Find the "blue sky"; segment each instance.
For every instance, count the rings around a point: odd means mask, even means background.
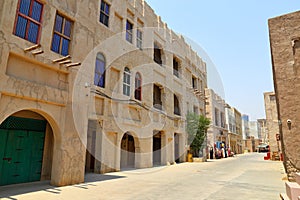
[[[273,90],[272,72],[268,28],[268,19],[284,14],[300,10],[300,0],[294,0],[285,1],[281,0],[212,0],[208,1],[194,0],[181,1],[175,0],[146,0],[149,5],[155,10],[156,14],[160,15],[163,21],[167,23],[169,28],[187,37],[192,40],[205,50],[214,64],[221,78],[223,84],[226,102],[235,107],[241,112],[250,116],[250,120],[254,120],[265,117],[263,93]],[[215,75],[210,77],[209,83],[214,86],[214,79]],[[221,88],[214,88],[213,89],[218,90]],[[219,93],[223,93],[221,89]]]

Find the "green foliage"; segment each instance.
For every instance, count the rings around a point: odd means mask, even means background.
[[[188,113],[187,116],[187,125],[188,141],[190,145],[191,153],[194,155],[192,156],[198,157],[199,155],[199,151],[202,150],[203,144],[206,138],[207,129],[208,129],[210,124],[210,120],[204,116],[200,115],[200,116],[194,113]]]

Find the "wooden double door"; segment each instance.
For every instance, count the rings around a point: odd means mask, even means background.
[[[39,181],[41,177],[43,158],[45,135],[45,131],[19,130],[14,127],[14,129],[10,129],[6,127],[0,126],[0,185],[4,185],[22,183],[28,182]],[[34,122],[33,120],[31,125],[34,126]]]

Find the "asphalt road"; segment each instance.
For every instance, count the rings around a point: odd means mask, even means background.
[[[204,163],[186,163],[169,166],[146,169],[119,172],[102,175],[92,174],[86,175],[86,183],[72,186],[62,187],[55,187],[49,186],[49,182],[42,182],[9,186],[0,187],[0,198],[13,200],[17,199],[24,200],[56,200],[60,199],[83,200],[156,200],[192,199],[203,200],[274,200],[279,199],[279,194],[285,191],[284,181],[282,181],[284,174],[283,166],[281,162],[264,161],[262,157],[266,154],[259,154],[258,153],[239,155],[236,157],[218,160],[214,160]]]

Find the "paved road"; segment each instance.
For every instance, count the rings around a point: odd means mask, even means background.
[[[236,157],[219,160],[215,160],[204,163],[185,163],[171,166],[121,172],[102,175],[88,174],[86,177],[86,183],[72,186],[62,187],[53,187],[49,186],[49,182],[43,182],[0,187],[0,198],[14,200],[14,199],[27,200],[56,200],[60,199],[83,200],[162,200],[186,199],[189,200],[193,199],[202,200],[274,200],[279,199],[279,193],[284,192],[285,188],[283,180],[284,174],[282,162],[263,161],[264,154],[250,154],[240,155]]]

